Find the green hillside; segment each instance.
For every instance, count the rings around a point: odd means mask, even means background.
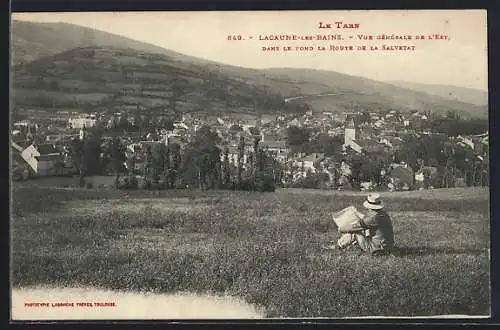
[[[457,86],[444,85],[436,84],[426,84],[416,83],[404,81],[391,81],[390,83],[400,87],[410,89],[427,93],[434,95],[440,96],[451,99],[473,104],[480,105],[488,105],[488,92],[486,91],[475,89]]]
[[[176,59],[201,64],[216,63],[211,61],[189,56],[165,49],[151,44],[145,43],[121,36],[77,25],[65,23],[42,23],[13,20],[11,27],[12,60],[14,65],[30,62],[39,58],[57,54],[61,52],[76,48],[95,46],[100,47],[123,48],[129,48],[147,52],[164,54]]]
[[[259,85],[254,85],[245,81],[209,70],[202,66],[176,60],[164,55],[140,52],[132,49],[87,47],[74,49],[16,66],[13,77],[13,98],[14,108],[35,107],[51,111],[62,110],[86,111],[105,110],[115,111],[141,109],[155,109],[161,112],[178,111],[182,112],[203,111],[212,113],[218,112],[263,113],[281,111],[302,111],[299,105],[285,103],[283,97]]]
[[[438,112],[456,111],[465,116],[487,117],[487,106],[480,106],[364,78],[324,70],[284,68],[258,70],[226,65],[186,55],[112,34],[66,23],[39,23],[12,21],[12,45],[14,69],[13,80],[14,91],[13,98],[14,108],[31,108],[52,111],[61,109],[79,111],[148,108],[171,111],[175,102],[176,111],[193,111],[254,113],[299,112],[304,111],[303,103],[308,103],[314,111],[342,111],[383,109],[416,110],[430,110]],[[286,103],[285,97],[307,96]]]
[[[387,108],[404,110],[428,110],[445,113],[450,110],[456,111],[466,117],[486,117],[488,112],[488,105],[478,105],[451,99],[441,96],[405,88],[386,83],[331,71],[308,69],[275,68],[266,70],[267,75],[275,78],[279,76],[282,80],[292,77],[297,82],[302,94],[319,94],[330,93],[337,94],[331,96],[311,97],[307,99],[314,109],[328,109],[332,111],[338,111],[346,108],[363,109],[387,109]]]

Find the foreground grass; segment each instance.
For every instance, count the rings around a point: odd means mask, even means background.
[[[414,316],[442,314],[489,315],[489,217],[488,192],[484,191],[468,196],[464,189],[463,200],[410,198],[396,194],[384,196],[394,220],[397,244],[400,249],[397,255],[373,258],[356,253],[322,252],[318,247],[327,240],[337,239],[338,234],[331,229],[330,213],[351,204],[360,205],[364,196],[327,195],[281,191],[273,194],[257,194],[242,192],[212,192],[168,191],[164,192],[62,189],[29,187],[13,189],[12,254],[13,285],[17,287],[40,284],[67,286],[79,285],[140,291],[169,292],[179,291],[228,293],[265,308],[268,317],[333,317],[375,315]]]

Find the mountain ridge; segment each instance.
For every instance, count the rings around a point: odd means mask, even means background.
[[[208,103],[201,99],[204,94],[199,83],[203,80],[215,79],[218,99],[212,99],[214,104],[220,106],[228,95],[223,89],[233,89],[236,94],[228,96],[239,100],[236,108],[244,112],[256,107],[254,103],[269,103],[260,111],[277,111],[284,106],[284,98],[299,95],[313,96],[306,102],[316,111],[343,111],[355,108],[369,109],[386,108],[400,108],[404,111],[408,110],[435,110],[439,112],[454,110],[465,115],[480,116],[487,114],[487,108],[392,85],[387,83],[332,71],[312,69],[286,68],[252,69],[228,65],[187,55],[124,37],[67,23],[34,23],[14,20],[12,29],[13,45],[14,83],[18,105],[20,99],[36,95],[55,93],[48,85],[36,91],[23,85],[39,79],[40,72],[51,72],[54,86],[69,79],[67,72],[62,75],[65,66],[77,69],[77,63],[68,63],[74,61],[84,63],[93,71],[106,72],[99,62],[87,61],[81,53],[85,47],[93,47],[104,54],[106,49],[112,52],[100,59],[118,71],[134,71],[141,57],[156,59],[144,62],[140,69],[150,73],[143,78],[143,83],[162,70],[156,67],[155,60],[162,62],[166,71],[163,78],[167,83],[173,72],[181,70],[186,77],[199,79],[191,88],[197,96],[194,108]],[[120,53],[119,49],[128,49],[131,63],[121,62],[122,68],[112,66],[113,51]],[[103,80],[97,76],[81,80],[79,86],[92,85],[94,80]],[[124,88],[129,84],[119,80],[109,82],[119,89]],[[329,97],[314,98],[314,94],[331,93],[337,95]],[[306,107],[302,101],[295,105],[295,110],[301,111]],[[74,59],[70,58],[71,51],[77,52]],[[106,90],[109,86],[93,84]],[[269,101],[256,100],[251,98],[266,99]],[[31,106],[41,106],[35,102]],[[277,109],[273,109],[269,104],[273,104]],[[242,92],[249,93],[246,98]],[[66,27],[60,32],[61,26]],[[293,107],[289,104],[288,111]],[[73,47],[68,49],[60,50],[67,47]],[[125,84],[119,87],[120,82]]]
[[[442,84],[429,84],[397,80],[387,82],[391,84],[409,89],[447,98],[477,105],[488,105],[488,91],[473,88],[454,85]]]
[[[217,64],[217,62],[192,56],[187,55],[148,43],[136,40],[116,34],[74,24],[62,22],[53,23],[43,22],[34,22],[18,20],[13,19],[11,27],[12,47],[14,65],[21,63],[28,62],[43,56],[53,55],[70,49],[89,46],[96,46],[139,49],[144,51],[163,54],[176,58],[188,59],[193,62],[197,62],[209,64]],[[22,47],[26,44],[33,44],[31,51],[25,52]],[[45,38],[41,44],[38,39]],[[37,43],[39,48],[35,48]]]

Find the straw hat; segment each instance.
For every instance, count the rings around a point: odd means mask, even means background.
[[[380,195],[377,193],[372,193],[367,196],[367,200],[364,201],[363,206],[368,209],[377,210],[382,209],[384,206],[380,198]]]

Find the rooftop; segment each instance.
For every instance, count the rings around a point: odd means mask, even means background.
[[[48,160],[58,159],[61,156],[58,154],[44,154],[36,157],[39,161]]]
[[[12,142],[18,146],[23,150],[30,146],[32,143],[31,141],[23,139],[13,139]]]
[[[270,141],[264,141],[260,143],[262,147],[273,148],[279,148],[283,149],[287,148],[286,142],[284,141],[268,140]]]
[[[301,158],[301,161],[316,161],[323,160],[325,157],[326,156],[322,153],[313,153],[313,154],[305,156],[306,157]]]
[[[378,141],[370,139],[360,139],[355,141],[358,145],[364,148],[369,147],[374,147],[383,146]]]
[[[39,155],[46,155],[58,153],[58,152],[52,144],[41,144],[37,146],[36,147],[37,151],[41,154]]]

